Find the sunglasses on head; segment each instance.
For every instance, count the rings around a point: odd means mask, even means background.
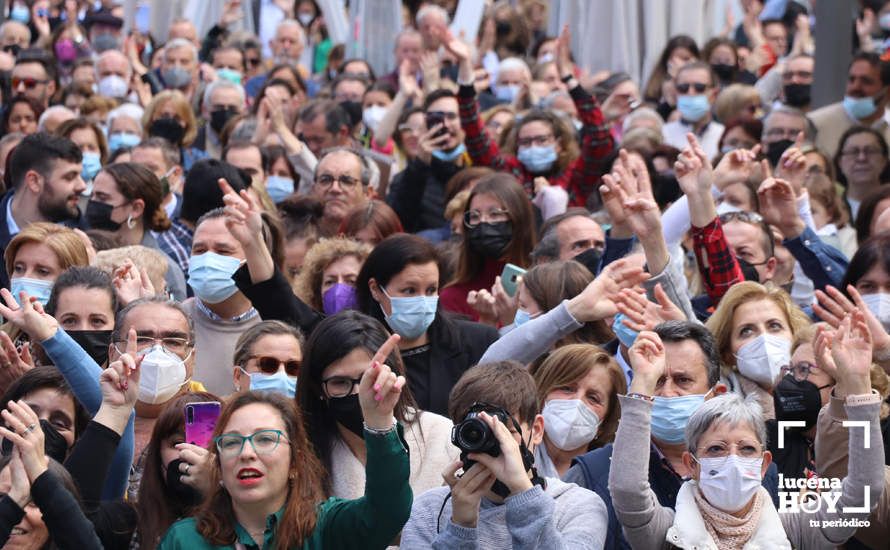
[[[696,93],[704,93],[708,86],[702,83],[680,83],[676,84],[676,88],[679,93],[684,94],[689,92],[690,88],[694,88]]]
[[[288,376],[298,376],[301,366],[301,361],[292,359],[284,361],[274,357],[268,356],[255,356],[248,358],[248,360],[255,359],[260,371],[266,374],[275,374],[278,370],[280,365],[283,363],[285,367],[285,371]]]

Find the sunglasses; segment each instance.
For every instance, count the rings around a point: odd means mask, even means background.
[[[688,93],[690,90],[690,88],[694,88],[696,93],[703,93],[708,88],[707,84],[699,83],[683,83],[679,84],[676,84],[676,88],[679,93],[684,94]]]
[[[246,61],[248,64],[255,67],[260,65],[261,63],[261,59],[259,58],[247,58]]]
[[[301,361],[292,359],[283,361],[275,357],[267,356],[253,356],[248,358],[248,360],[255,359],[260,371],[266,374],[275,374],[278,370],[280,365],[284,363],[286,375],[290,376],[298,376],[301,366]]]
[[[13,77],[11,83],[13,89],[17,89],[22,83],[26,89],[32,89],[39,85],[47,84],[49,80],[41,80],[33,78],[21,78]]]

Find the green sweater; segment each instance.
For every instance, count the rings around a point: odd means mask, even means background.
[[[408,519],[412,504],[412,492],[409,485],[409,456],[399,434],[394,431],[384,436],[376,436],[365,432],[367,454],[365,495],[358,499],[350,500],[331,498],[319,505],[315,530],[305,539],[301,548],[305,550],[327,548],[384,549],[395,539]],[[188,550],[226,548],[235,548],[235,544],[220,546],[210,544],[197,532],[195,518],[186,518],[172,525],[157,548],[164,550]],[[274,548],[275,530],[283,512],[283,508],[267,518],[267,526],[262,549]],[[236,539],[248,549],[259,548],[244,529],[236,523]]]

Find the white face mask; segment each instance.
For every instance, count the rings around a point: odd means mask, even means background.
[[[376,131],[378,125],[386,113],[387,108],[379,105],[375,105],[364,109],[362,121],[371,131]]]
[[[884,326],[885,330],[890,330],[890,294],[885,293],[863,294],[862,297],[863,301],[869,310],[877,319]]]
[[[716,211],[719,216],[727,213],[740,212],[743,210],[741,208],[728,202],[724,200],[717,206]]]
[[[567,451],[571,451],[590,443],[596,436],[600,424],[600,420],[596,413],[592,411],[579,399],[552,399],[545,404],[542,412],[545,431],[550,441],[560,449]]]
[[[737,365],[740,373],[746,377],[762,385],[772,386],[779,374],[780,368],[790,362],[791,341],[783,337],[770,334],[763,334],[743,345],[736,355]]]
[[[187,379],[186,368],[183,360],[173,353],[166,350],[159,344],[155,344],[143,357],[140,367],[140,379],[137,397],[138,401],[148,404],[157,404],[166,402],[178,392]]]
[[[763,457],[745,458],[732,454],[726,457],[714,458],[701,458],[696,460],[700,465],[700,474],[698,482],[698,486],[704,496],[710,504],[725,512],[730,513],[736,512],[745,507],[761,486]]]

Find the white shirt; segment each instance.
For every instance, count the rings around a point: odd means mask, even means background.
[[[687,133],[691,132],[695,133],[692,126],[680,120],[676,120],[663,125],[663,136],[665,144],[675,147],[682,150],[688,147]],[[725,129],[723,125],[718,122],[712,120],[705,128],[701,135],[696,134],[698,139],[709,159],[713,159],[719,151],[719,141]]]
[[[285,17],[284,12],[275,4],[273,0],[260,0],[259,26],[258,28],[260,41],[263,49],[263,57],[267,59],[273,56],[269,43],[274,38],[279,23],[283,21]]]

